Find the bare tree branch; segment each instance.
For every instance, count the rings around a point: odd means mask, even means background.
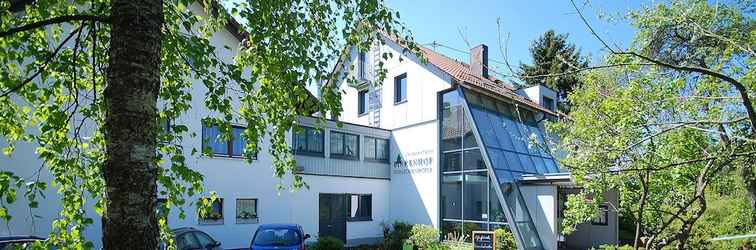
[[[92,15],[80,14],[82,15],[72,15],[56,17],[36,22],[22,26],[18,27],[12,28],[6,31],[0,31],[0,38],[12,35],[17,33],[26,31],[42,27],[49,25],[54,24],[64,23],[74,21],[96,21],[100,22],[109,23],[109,17],[105,17]]]

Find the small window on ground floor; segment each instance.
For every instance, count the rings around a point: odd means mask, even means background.
[[[349,209],[349,221],[367,221],[372,220],[372,196],[369,194],[350,194]]]
[[[218,198],[213,200],[208,211],[199,211],[199,219],[201,224],[223,224],[223,198]],[[202,198],[206,200],[211,198]]]
[[[236,223],[238,224],[257,223],[258,219],[257,207],[258,199],[236,199]]]

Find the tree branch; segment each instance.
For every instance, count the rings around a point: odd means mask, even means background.
[[[83,25],[72,31],[55,49],[50,56],[38,70],[31,76],[22,82],[8,90],[0,94],[0,98],[5,97],[14,92],[17,91],[37,77],[40,74],[44,71],[49,64],[57,55],[59,51],[63,48],[66,43],[84,27]]]
[[[753,136],[756,136],[756,112],[748,94],[748,90],[744,84],[733,78],[724,74],[707,68],[687,65],[680,65],[664,61],[637,53],[633,51],[619,51],[611,48],[595,31],[585,18],[581,11],[576,5],[573,0],[570,1],[577,12],[582,21],[591,32],[593,36],[601,42],[612,54],[619,55],[630,55],[652,63],[662,67],[664,67],[679,71],[695,72],[722,80],[731,84],[738,92],[748,116],[751,126],[750,126]]]
[[[105,23],[109,23],[110,21],[109,17],[96,16],[94,15],[81,14],[79,15],[71,15],[55,17],[18,27],[12,28],[6,31],[0,31],[0,38],[12,35],[17,33],[26,31],[42,27],[49,25],[54,24],[64,23],[74,21],[96,21]]]

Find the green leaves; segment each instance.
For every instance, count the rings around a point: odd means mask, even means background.
[[[322,96],[315,100],[307,86],[328,82],[343,71],[332,67],[345,49],[357,46],[364,48],[381,41],[381,30],[390,35],[405,38],[411,48],[415,46],[398,19],[399,14],[387,9],[381,1],[237,1],[223,2],[180,0],[168,0],[164,2],[165,15],[161,56],[161,82],[158,109],[158,123],[171,125],[156,132],[156,164],[160,165],[158,179],[160,197],[168,200],[159,207],[162,212],[178,207],[180,217],[185,218],[184,205],[193,204],[194,196],[207,194],[202,174],[188,165],[187,161],[210,155],[209,151],[197,147],[199,138],[190,128],[198,124],[191,120],[199,112],[204,124],[212,124],[221,128],[223,138],[230,138],[230,124],[244,124],[247,128],[241,135],[248,143],[243,155],[249,163],[267,139],[270,143],[267,152],[272,158],[275,177],[293,175],[292,182],[278,187],[296,189],[308,187],[301,176],[296,175],[296,167],[287,140],[288,132],[296,128],[298,115],[327,114],[337,117],[341,110],[339,93],[332,87],[321,88]],[[12,157],[17,143],[31,143],[42,164],[39,170],[49,172],[52,179],[49,183],[57,193],[61,207],[46,244],[66,248],[91,248],[92,244],[80,232],[93,223],[86,213],[88,204],[93,204],[96,213],[103,216],[106,202],[102,170],[108,140],[102,131],[104,113],[108,104],[103,102],[103,91],[107,85],[104,74],[107,65],[110,28],[106,23],[77,21],[72,23],[56,24],[4,37],[0,41],[0,91],[4,92],[29,79],[28,83],[8,96],[0,96],[0,134],[4,139],[3,153]],[[106,16],[110,13],[108,0],[76,1],[39,0],[25,7],[24,13],[10,14],[8,2],[0,2],[0,31],[26,24],[59,16],[80,14]],[[9,172],[0,172],[0,218],[11,219],[4,204],[17,202],[17,193],[24,189],[23,199],[31,208],[38,207],[40,198],[44,199],[48,184],[38,173],[25,180]],[[239,34],[228,35],[229,15],[223,10],[225,6],[240,24]],[[160,218],[161,238],[164,242],[172,242],[165,218]],[[58,51],[52,50],[66,39],[71,39]],[[236,35],[243,39],[239,44],[234,40]]]
[[[745,17],[737,6],[711,5],[705,1],[673,1],[667,4],[659,4],[629,13],[638,31],[631,52],[607,55],[607,65],[622,65],[589,72],[581,76],[582,84],[569,97],[572,107],[569,119],[549,125],[549,130],[558,134],[561,139],[561,149],[567,154],[561,164],[569,169],[578,183],[584,187],[584,192],[568,198],[564,230],[569,233],[577,224],[589,220],[596,211],[595,203],[604,201],[596,198],[611,190],[619,191],[619,213],[640,226],[645,247],[660,248],[673,243],[681,247],[698,240],[689,237],[702,237],[708,229],[698,227],[696,223],[707,211],[707,200],[730,199],[729,193],[739,192],[743,188],[732,184],[732,179],[738,172],[733,169],[748,169],[755,154],[753,150],[756,144],[741,97],[730,82],[694,71],[677,70],[648,63],[649,61],[632,53],[645,55],[678,65],[694,65],[742,79],[753,73],[753,66],[742,62],[752,61],[749,49],[753,40],[735,32],[754,25],[752,18]],[[711,187],[721,190],[712,194]],[[754,94],[753,85],[747,91]],[[590,202],[586,197],[594,197]]]

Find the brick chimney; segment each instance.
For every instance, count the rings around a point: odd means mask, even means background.
[[[485,44],[481,44],[477,46],[470,49],[470,67],[473,74],[481,76],[485,78],[489,78],[488,69],[488,48]]]

